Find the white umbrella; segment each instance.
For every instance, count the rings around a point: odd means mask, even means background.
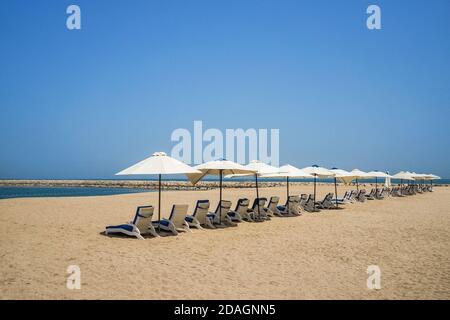
[[[259,176],[276,173],[279,172],[279,168],[269,165],[261,161],[257,160],[253,160],[248,164],[244,166],[244,167],[251,170],[255,170],[255,172],[253,173],[241,174],[234,174],[228,175],[225,177],[229,178],[246,176],[253,175],[255,176],[255,180],[256,190],[257,199],[259,199],[258,177]],[[259,201],[257,201],[258,215],[259,218],[260,216],[260,212]]]
[[[287,186],[287,205],[289,206],[289,201],[288,203],[289,195],[289,178],[312,178],[313,176],[307,173],[302,170],[291,165],[288,164],[280,167],[278,172],[270,174],[262,175],[262,177],[271,178],[286,178]],[[289,207],[287,209],[289,213]]]
[[[158,221],[162,220],[161,219],[161,176],[164,174],[190,174],[201,173],[199,171],[178,160],[166,155],[166,153],[162,152],[155,152],[152,156],[141,161],[132,166],[121,171],[115,174],[118,175],[158,175],[159,187],[158,217]]]
[[[378,190],[377,185],[378,187],[378,178],[389,178],[393,177],[388,174],[377,170],[366,173],[369,175],[373,178],[375,178],[376,186],[376,188],[374,189]]]
[[[371,178],[373,177],[366,172],[364,172],[358,169],[354,169],[349,173],[354,176],[354,179],[356,179],[357,189],[358,190],[359,190],[359,186],[358,179]]]
[[[335,174],[334,179],[335,191],[336,207],[338,207],[338,203],[337,184],[337,180],[338,178],[345,183],[349,183],[345,181],[351,181],[356,178],[352,176],[348,171],[336,168],[337,167],[335,167],[329,170]]]
[[[314,166],[303,168],[302,170],[310,174],[314,177],[314,207],[315,209],[316,195],[316,183],[317,177],[322,178],[334,177],[335,173],[325,168],[317,166],[318,165],[312,165]]]
[[[430,183],[431,188],[433,185],[433,180],[440,179],[442,178],[438,176],[433,174],[429,174],[428,177],[429,175]]]
[[[395,179],[406,180],[414,180],[414,179],[413,175],[409,172],[408,172],[401,171],[391,177]]]
[[[400,179],[400,187],[402,190],[403,180],[414,180],[414,179],[413,175],[409,172],[408,172],[401,171],[391,177],[395,179]]]
[[[205,176],[208,175],[219,175],[220,199],[219,206],[221,205],[222,197],[222,184],[224,175],[237,174],[255,174],[256,170],[249,169],[237,163],[223,159],[218,160],[207,162],[196,166],[193,168],[201,172],[187,175],[190,181],[195,184]],[[221,222],[220,214],[219,216],[219,222]]]

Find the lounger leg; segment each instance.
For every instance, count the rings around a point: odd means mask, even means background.
[[[178,235],[178,232],[175,226],[172,221],[169,221],[169,229],[174,235]]]
[[[149,232],[152,236],[156,237],[160,237],[159,234],[158,234],[153,226],[154,225],[150,225],[148,229],[148,234]]]
[[[188,232],[192,233],[192,229],[191,231],[189,224],[188,225],[187,221],[184,221],[185,228],[181,228],[184,230]]]
[[[205,224],[208,228],[215,229],[215,227],[213,223],[209,217],[206,217],[205,222]]]
[[[133,233],[136,237],[137,238],[141,240],[145,240],[144,239],[140,233],[139,229],[136,227],[134,227]]]
[[[198,220],[198,218],[197,220],[194,216],[192,223],[191,224],[198,229],[201,229],[202,231],[203,228]]]

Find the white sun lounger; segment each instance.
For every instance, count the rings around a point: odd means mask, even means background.
[[[223,200],[218,204],[218,205],[215,211],[216,212],[210,212],[208,215],[209,219],[210,218],[214,225],[227,226],[236,226],[238,225],[234,222],[232,220],[228,213],[230,211],[231,205],[231,201]]]
[[[215,228],[212,223],[212,222],[207,216],[209,212],[210,203],[209,200],[198,200],[196,204],[196,206],[192,215],[187,215],[185,219],[187,223],[188,223],[190,227],[195,227],[199,229],[202,229],[202,225],[208,228]]]
[[[231,219],[232,221],[239,222],[245,221],[250,222],[254,221],[251,217],[249,207],[249,200],[246,198],[240,198],[237,203],[236,206],[235,210],[231,211],[230,210],[227,214]]]
[[[267,198],[263,197],[259,197],[261,198],[255,198],[252,207],[249,211],[251,216],[253,220],[258,221],[270,220],[270,218],[267,213],[265,209],[265,203],[267,202]],[[258,213],[258,204],[259,206],[259,216]]]
[[[320,209],[335,209],[337,208],[335,203],[332,202],[334,194],[332,193],[328,193],[324,198],[322,201],[316,202],[316,207]]]
[[[264,208],[265,211],[268,216],[270,217],[274,215],[279,216],[283,216],[279,211],[277,207],[279,202],[279,197],[277,196],[272,196],[269,201],[267,207]]]
[[[298,196],[289,196],[287,200],[285,205],[279,206],[277,207],[280,213],[284,216],[297,216],[301,215],[300,202],[300,197]]]
[[[320,209],[315,206],[315,202],[314,197],[311,193],[308,197],[307,201],[304,203],[303,207],[305,211],[310,212],[320,212]]]
[[[107,226],[105,230],[105,234],[123,234],[136,237],[139,239],[144,239],[141,235],[150,234],[153,236],[157,237],[159,236],[152,225],[152,219],[154,210],[154,206],[139,206],[136,211],[134,219],[129,223],[120,225],[112,226]]]
[[[190,233],[189,225],[185,219],[187,214],[188,205],[177,205],[172,205],[172,210],[170,215],[168,219],[163,219],[159,221],[153,221],[152,223],[154,228],[157,229],[159,226],[162,230],[171,232],[176,235],[181,231],[189,231]]]

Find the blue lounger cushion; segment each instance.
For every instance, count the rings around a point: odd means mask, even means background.
[[[111,226],[107,226],[106,229],[121,229],[131,232],[133,231],[133,227],[134,226],[125,224],[123,225]]]
[[[152,221],[152,224],[155,226],[161,225],[164,226],[169,226],[169,221],[167,220],[161,220],[159,221]]]

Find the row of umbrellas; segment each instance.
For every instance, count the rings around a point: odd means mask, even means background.
[[[314,178],[314,200],[316,197],[316,184],[317,178],[334,178],[336,199],[337,197],[337,179],[346,184],[355,180],[358,188],[358,179],[362,179],[375,178],[377,189],[378,178],[391,179],[400,179],[402,184],[404,180],[429,180],[440,179],[440,177],[430,174],[420,174],[408,172],[400,172],[392,176],[386,173],[379,171],[364,172],[360,170],[356,169],[349,172],[338,168],[328,169],[315,165],[301,169],[295,167],[291,165],[285,165],[278,168],[256,160],[244,166],[234,162],[223,159],[208,162],[192,167],[180,161],[169,156],[163,152],[156,152],[150,157],[139,162],[132,166],[117,173],[117,175],[157,175],[159,183],[158,220],[161,220],[161,199],[162,175],[169,175],[182,174],[186,175],[190,182],[194,185],[206,176],[210,175],[219,176],[220,202],[222,199],[222,191],[223,177],[232,177],[255,176],[256,195],[259,199],[258,178],[286,178],[287,197],[289,197],[289,178]]]

